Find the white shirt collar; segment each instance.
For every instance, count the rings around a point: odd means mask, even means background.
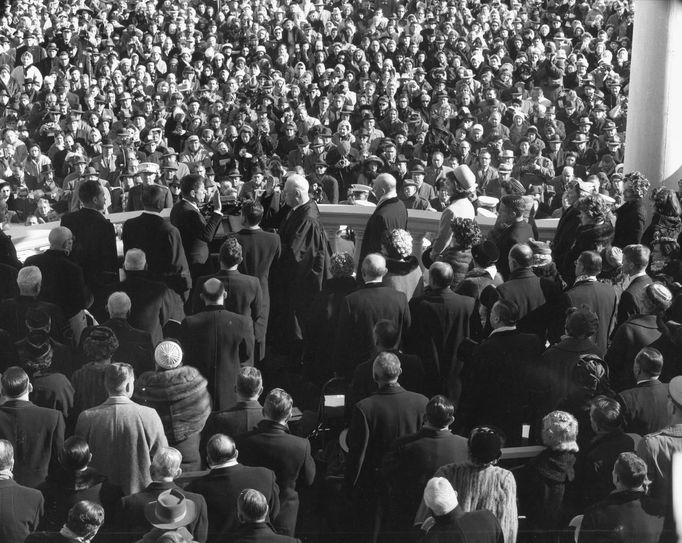
[[[147,210],[143,210],[142,213],[147,214],[149,214],[155,216],[159,216],[162,214],[159,212]]]
[[[501,326],[493,330],[490,335],[492,336],[494,334],[500,332],[511,331],[515,331],[517,326],[513,325],[515,326]]]
[[[231,467],[237,465],[238,463],[237,459],[235,458],[224,463],[216,465],[211,466],[211,470],[224,468],[229,467]]]
[[[644,270],[640,272],[633,275],[630,275],[629,277],[631,281],[639,277],[647,275],[646,274],[646,270]]]
[[[491,279],[495,279],[495,278],[497,274],[497,269],[495,264],[494,264],[490,266],[483,269],[490,275]]]

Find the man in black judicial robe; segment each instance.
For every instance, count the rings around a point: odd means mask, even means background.
[[[282,194],[286,205],[279,212],[280,217],[284,215],[283,220],[278,224],[282,250],[280,259],[272,276],[272,317],[279,324],[275,329],[277,337],[272,338],[274,344],[285,351],[292,352],[300,347],[302,336],[302,330],[308,318],[313,298],[321,291],[324,280],[330,277],[330,261],[331,251],[316,203],[310,199],[308,181],[301,175],[292,175],[287,180]]]

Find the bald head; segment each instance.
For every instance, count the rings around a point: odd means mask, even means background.
[[[138,249],[131,249],[126,252],[124,262],[124,269],[127,271],[144,271],[146,267],[146,255],[142,250]]]
[[[130,312],[131,308],[131,301],[128,295],[124,292],[115,292],[109,296],[107,303],[107,310],[111,318],[126,318]]]
[[[222,282],[215,278],[210,278],[203,284],[201,296],[206,305],[223,305],[225,296],[225,288]]]
[[[207,455],[207,459],[209,466],[213,466],[223,464],[238,457],[238,452],[234,440],[225,434],[214,434],[209,440],[206,447]]]
[[[509,255],[509,265],[511,271],[522,268],[527,268],[531,267],[533,259],[533,253],[531,248],[525,244],[515,244],[511,249]]]
[[[392,196],[396,194],[397,186],[397,182],[394,176],[386,173],[382,173],[375,178],[373,185],[374,191],[376,196],[380,198],[384,196]]]
[[[363,261],[361,269],[362,276],[365,283],[374,282],[381,282],[382,278],[386,275],[387,271],[385,258],[380,253],[372,253],[367,255]]]
[[[72,232],[66,227],[59,226],[51,230],[49,234],[48,239],[50,245],[50,249],[69,253],[71,251],[73,238]]]
[[[305,177],[299,174],[294,174],[289,176],[285,184],[284,191],[285,200],[288,206],[292,208],[305,203],[310,199],[309,194],[309,184]]]

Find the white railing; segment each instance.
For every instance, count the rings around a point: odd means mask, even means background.
[[[321,216],[327,233],[330,239],[336,235],[339,225],[345,225],[354,230],[356,237],[356,250],[360,247],[367,221],[374,210],[373,207],[342,205],[320,205]],[[6,231],[11,236],[21,260],[48,247],[47,238],[50,230],[55,227],[58,223],[48,223],[39,225],[27,226],[10,224]],[[437,233],[440,213],[431,211],[409,210],[408,229],[413,236],[415,249],[421,247],[425,236],[429,233]],[[543,240],[552,239],[558,219],[545,219],[536,221],[539,232],[539,237]],[[119,225],[124,223],[127,219],[140,215],[140,211],[112,214],[108,216],[112,223]],[[488,233],[494,224],[495,218],[477,217],[478,222],[484,234]],[[166,217],[170,214],[170,210],[166,209],[161,214]]]

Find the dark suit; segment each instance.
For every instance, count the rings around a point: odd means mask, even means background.
[[[645,292],[647,286],[653,282],[651,278],[647,275],[643,275],[635,278],[621,295],[620,301],[618,306],[617,327],[622,324],[630,318],[641,313],[643,305],[643,300],[646,295]]]
[[[186,486],[187,491],[202,495],[206,501],[210,532],[208,542],[221,542],[225,540],[225,535],[234,533],[239,524],[236,514],[238,497],[243,490],[249,488],[257,490],[264,495],[268,503],[270,520],[274,519],[279,514],[279,489],[276,482],[275,475],[271,470],[261,467],[249,467],[239,464],[227,467],[211,469],[206,475],[194,480]]]
[[[139,492],[122,498],[120,502],[119,518],[117,524],[123,532],[131,532],[143,534],[149,530],[149,523],[144,513],[144,509],[147,504],[156,500],[161,492],[171,489],[181,489],[173,482],[153,481],[145,488]],[[199,543],[205,543],[207,539],[209,528],[208,520],[207,503],[202,495],[183,490],[183,494],[196,505],[197,516],[186,528]]]
[[[350,414],[352,407],[358,402],[372,395],[378,390],[378,386],[373,377],[373,364],[376,354],[373,354],[370,359],[360,364],[355,368],[352,379],[346,393],[345,407],[348,414]],[[399,358],[402,372],[399,378],[399,382],[402,387],[409,391],[424,394],[424,370],[421,358],[415,355],[406,354],[396,350],[389,350],[386,352],[391,352]]]
[[[381,252],[384,233],[397,228],[403,229],[407,229],[408,215],[407,210],[402,202],[397,196],[385,200],[379,203],[367,223],[364,234],[359,258],[357,263],[358,277],[361,277],[360,269],[365,256],[371,253]]]
[[[180,232],[186,258],[193,278],[206,272],[206,265],[209,258],[209,244],[213,239],[222,221],[222,214],[213,213],[208,222],[195,206],[185,200],[181,200],[173,206],[170,215],[170,221]]]
[[[41,270],[42,276],[40,299],[58,305],[67,319],[75,315],[81,310],[87,308],[91,302],[89,293],[85,283],[83,272],[80,266],[72,261],[64,252],[50,249],[41,254],[32,256],[26,259],[25,266],[36,266]]]
[[[112,360],[119,362],[125,362],[132,365],[137,376],[146,371],[153,371],[155,367],[153,357],[154,346],[149,332],[132,327],[125,319],[119,318],[113,318],[103,323],[102,325],[110,328],[116,336],[119,342],[119,347],[112,357]]]
[[[397,439],[384,457],[382,471],[389,487],[389,505],[388,526],[392,529],[408,531],[412,528],[414,518],[423,496],[423,491],[428,481],[441,466],[454,463],[458,464],[468,461],[468,440],[449,431],[425,427],[415,433]]]
[[[238,374],[242,366],[253,365],[253,348],[254,344],[253,327],[251,320],[241,315],[228,311],[221,306],[209,306],[199,313],[188,317],[182,322],[181,333],[181,343],[185,353],[191,353],[191,364],[198,369],[208,382],[208,389],[213,401],[213,409],[218,410],[224,409],[236,402],[235,386]]]
[[[118,282],[118,256],[116,242],[116,235],[114,225],[97,210],[83,208],[77,211],[63,215],[60,225],[69,228],[74,236],[73,248],[70,256],[72,260],[81,266],[85,282],[90,289],[95,299],[92,309],[95,316],[103,320],[106,297]]]
[[[300,540],[284,535],[278,534],[273,530],[271,526],[265,523],[251,523],[241,525],[230,540],[233,543],[300,543]]]
[[[668,383],[662,383],[657,379],[642,381],[634,387],[620,393],[620,401],[624,408],[624,426],[626,431],[638,434],[642,436],[659,431],[670,424],[668,409]]]
[[[28,535],[37,530],[44,508],[44,500],[40,491],[22,486],[11,479],[2,479],[0,483],[0,540],[4,543],[23,543]]]
[[[142,200],[144,184],[134,185],[129,191],[128,199],[125,211],[127,212],[143,210],[144,206]],[[171,208],[173,205],[173,197],[170,191],[167,187],[161,185],[164,189],[164,208]]]
[[[458,426],[464,428],[459,432],[467,436],[470,429],[480,425],[495,425],[505,432],[507,446],[521,445],[522,433],[522,425],[537,422],[544,413],[536,413],[535,408],[539,408],[536,394],[540,386],[535,375],[544,345],[535,334],[524,334],[515,329],[494,332],[475,349],[469,362],[463,370],[463,393],[457,420]],[[481,402],[481,398],[494,398],[494,401]]]
[[[211,278],[219,279],[224,285],[226,292],[224,305],[227,310],[247,317],[252,321],[257,352],[262,356],[265,349],[265,321],[262,311],[262,291],[259,280],[255,277],[243,274],[236,270],[221,270],[217,273],[209,276],[202,276],[196,280],[191,302],[192,308],[192,313],[197,313],[206,307],[200,296],[204,283]]]
[[[14,471],[14,478],[20,484],[32,487],[36,487],[46,479],[49,470],[56,465],[59,453],[63,445],[65,424],[62,414],[55,410],[36,406],[29,401],[19,400],[9,400],[0,407],[0,438],[10,441],[14,447],[15,466]]]
[[[569,276],[574,273],[574,262],[568,262],[568,256],[574,244],[578,228],[581,223],[579,210],[573,205],[562,213],[561,217],[557,225],[553,242],[552,250],[555,257],[558,270],[563,276],[567,271]]]
[[[631,201],[627,201],[615,211],[617,216],[615,226],[613,245],[622,249],[631,244],[639,244],[647,224],[647,216],[645,204],[641,199]]]
[[[569,299],[571,306],[579,308],[583,305],[587,306],[599,316],[599,327],[598,331],[592,338],[595,344],[605,353],[608,347],[608,339],[615,323],[617,303],[617,297],[614,289],[611,285],[597,281],[582,281],[577,283],[566,293]]]
[[[51,303],[42,301],[32,297],[20,295],[14,298],[0,301],[0,328],[9,333],[13,341],[18,341],[26,337],[28,332],[25,321],[27,312],[31,309],[40,309],[50,316],[51,320],[50,336],[57,342],[64,343],[68,333],[67,326],[62,310],[57,306]]]
[[[499,251],[499,258],[497,262],[497,267],[500,274],[507,280],[510,275],[508,256],[511,249],[517,243],[527,244],[529,239],[534,236],[533,229],[529,223],[524,220],[513,223],[500,233],[500,238],[496,241]]]
[[[248,400],[238,402],[230,408],[220,411],[215,411],[210,414],[203,431],[206,441],[213,435],[220,433],[225,434],[233,438],[238,437],[254,429],[259,422],[263,420],[262,405],[256,400]]]
[[[19,294],[18,286],[16,282],[18,271],[15,267],[0,262],[0,300],[2,300],[16,296]]]
[[[483,510],[464,512],[459,505],[451,512],[442,516],[435,517],[435,524],[421,540],[422,543],[504,543],[504,535],[498,520],[489,510]]]
[[[530,268],[520,268],[510,273],[508,280],[497,288],[499,294],[502,299],[516,303],[519,310],[519,319],[523,317],[546,302],[546,297],[541,284],[541,279],[535,275]]]
[[[263,295],[262,312],[266,330],[270,312],[269,274],[272,266],[280,258],[281,250],[281,243],[278,235],[258,229],[252,229],[244,228],[238,232],[237,237],[242,247],[243,260],[239,266],[238,271],[259,278]]]
[[[610,369],[610,381],[612,388],[618,392],[635,386],[633,370],[633,365],[635,358],[641,349],[649,345],[661,337],[661,332],[658,328],[656,315],[636,315],[617,328],[613,336],[611,344],[604,358]]]
[[[235,439],[240,459],[247,465],[265,467],[275,472],[279,489],[280,511],[273,522],[279,532],[292,536],[295,531],[299,506],[299,499],[296,487],[302,485],[311,486],[314,481],[316,469],[311,453],[310,442],[306,439],[291,435],[285,425],[264,419],[259,423],[255,429]]]
[[[348,377],[352,376],[353,371],[356,366],[370,357],[374,350],[373,329],[375,324],[381,320],[387,319],[393,322],[401,332],[406,332],[411,325],[410,311],[405,294],[380,283],[370,283],[347,295],[341,307],[335,341],[336,368],[339,372]]]
[[[151,280],[145,272],[136,272],[126,271],[126,279],[120,284],[120,290],[128,295],[132,304],[129,322],[133,327],[150,333],[153,345],[157,344],[163,337],[163,327],[170,319],[181,321],[184,316],[182,301],[177,293],[168,288],[164,283]]]
[[[663,519],[662,512],[652,502],[643,491],[633,491],[628,490],[613,493],[600,502],[587,509],[584,515],[577,543],[594,543],[606,541],[621,541],[625,543],[658,543],[663,527]]]
[[[480,330],[480,320],[473,298],[454,293],[450,288],[436,290],[430,290],[425,294],[410,301],[409,305],[412,324],[406,341],[408,351],[422,355],[428,386],[428,395],[446,392],[456,404],[459,398],[461,383],[459,377],[461,366],[457,358],[457,350],[464,339],[476,335]]]
[[[145,252],[147,264],[147,269],[151,278],[161,281],[180,294],[191,289],[191,277],[181,235],[178,229],[157,213],[144,212],[137,217],[128,220],[123,224],[122,237],[125,252],[132,248],[139,248]]]

